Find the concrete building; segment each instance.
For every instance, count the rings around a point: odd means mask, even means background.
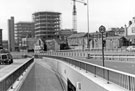
[[[8,49],[8,41],[7,40],[4,40],[2,41],[3,49]]]
[[[3,47],[2,38],[2,29],[0,29],[0,49],[4,48]]]
[[[15,24],[15,39],[16,45],[20,48],[22,45],[22,39],[27,37],[30,38],[35,37],[34,24],[33,22],[19,22]]]
[[[20,51],[29,51],[27,52],[31,51],[34,51],[34,47],[36,46],[34,46],[37,40],[36,38],[22,38],[22,49],[21,47]]]
[[[86,49],[87,48],[88,38],[88,34],[86,33],[78,33],[76,34],[72,34],[72,35],[68,37],[68,44],[71,49]]]
[[[12,18],[8,20],[8,50],[11,51],[15,51],[15,45],[14,32],[14,17],[10,17]]]
[[[62,40],[66,41],[69,36],[73,34],[76,34],[77,32],[78,31],[74,31],[71,29],[60,29],[62,30],[58,31],[59,39]]]
[[[60,18],[61,13],[55,12],[49,12],[45,11],[47,12],[37,12],[33,14],[33,18],[35,25],[35,37],[38,38],[49,39],[53,39],[57,37],[55,34],[56,32],[60,30],[61,21]]]

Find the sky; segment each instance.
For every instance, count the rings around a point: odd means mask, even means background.
[[[0,0],[0,28],[3,29],[3,40],[7,40],[8,38],[8,26],[7,24],[8,18],[9,20],[11,16],[14,16],[15,20],[15,24],[16,23],[20,21],[32,21],[32,15],[34,12],[43,11],[51,11],[63,13],[61,15],[61,28],[63,29],[67,29],[67,28],[71,29],[72,27],[72,19],[73,5],[73,1],[71,0]],[[135,16],[135,4],[134,6],[135,0],[89,0],[89,32],[93,32],[98,31],[98,29],[100,25],[104,25],[106,28],[106,29],[114,27],[120,27],[125,25],[126,23],[128,26],[128,21],[133,19],[132,18]],[[88,31],[87,26],[87,6],[86,6],[81,3],[76,3],[77,11],[77,31],[80,32],[86,32]],[[84,0],[85,3],[87,0]],[[79,0],[79,1],[83,1],[83,0]]]

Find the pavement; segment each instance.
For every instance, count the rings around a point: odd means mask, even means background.
[[[50,66],[48,66],[44,61],[43,63],[41,59],[35,59],[35,63],[36,62],[32,69],[25,80],[21,87],[19,91],[63,91],[62,87],[55,73],[51,70]]]
[[[12,64],[8,65],[0,65],[0,80],[4,79],[4,77],[9,75],[11,73],[16,69],[21,66],[21,65],[29,60],[30,59],[15,59],[13,60],[14,62]]]

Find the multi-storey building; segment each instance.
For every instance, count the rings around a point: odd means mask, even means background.
[[[2,41],[3,49],[8,49],[8,40],[4,40]]]
[[[17,46],[18,44],[18,47],[21,47],[22,45],[22,39],[27,37],[32,38],[30,37],[35,37],[34,28],[34,23],[32,22],[19,22],[15,24],[15,41]]]
[[[14,17],[10,17],[12,18],[8,20],[8,50],[11,51],[15,51],[15,45],[14,32]]]
[[[2,29],[0,29],[0,49],[4,47],[1,46],[3,46],[2,39]]]
[[[57,37],[55,34],[56,32],[60,30],[60,20],[61,22],[60,17],[61,13],[55,12],[37,12],[33,14],[33,18],[35,25],[35,37],[38,38],[49,39],[53,39]]]

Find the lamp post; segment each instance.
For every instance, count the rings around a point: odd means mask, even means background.
[[[88,43],[87,47],[89,50],[90,46],[90,42],[89,37],[90,39],[89,32],[89,2],[88,1],[90,0],[87,0],[87,24],[88,36],[88,41],[87,39]]]
[[[105,66],[104,63],[104,49],[103,36],[104,32],[105,34],[106,29],[102,24],[99,28],[99,32],[101,33],[102,39],[102,54],[103,64],[103,68]]]

